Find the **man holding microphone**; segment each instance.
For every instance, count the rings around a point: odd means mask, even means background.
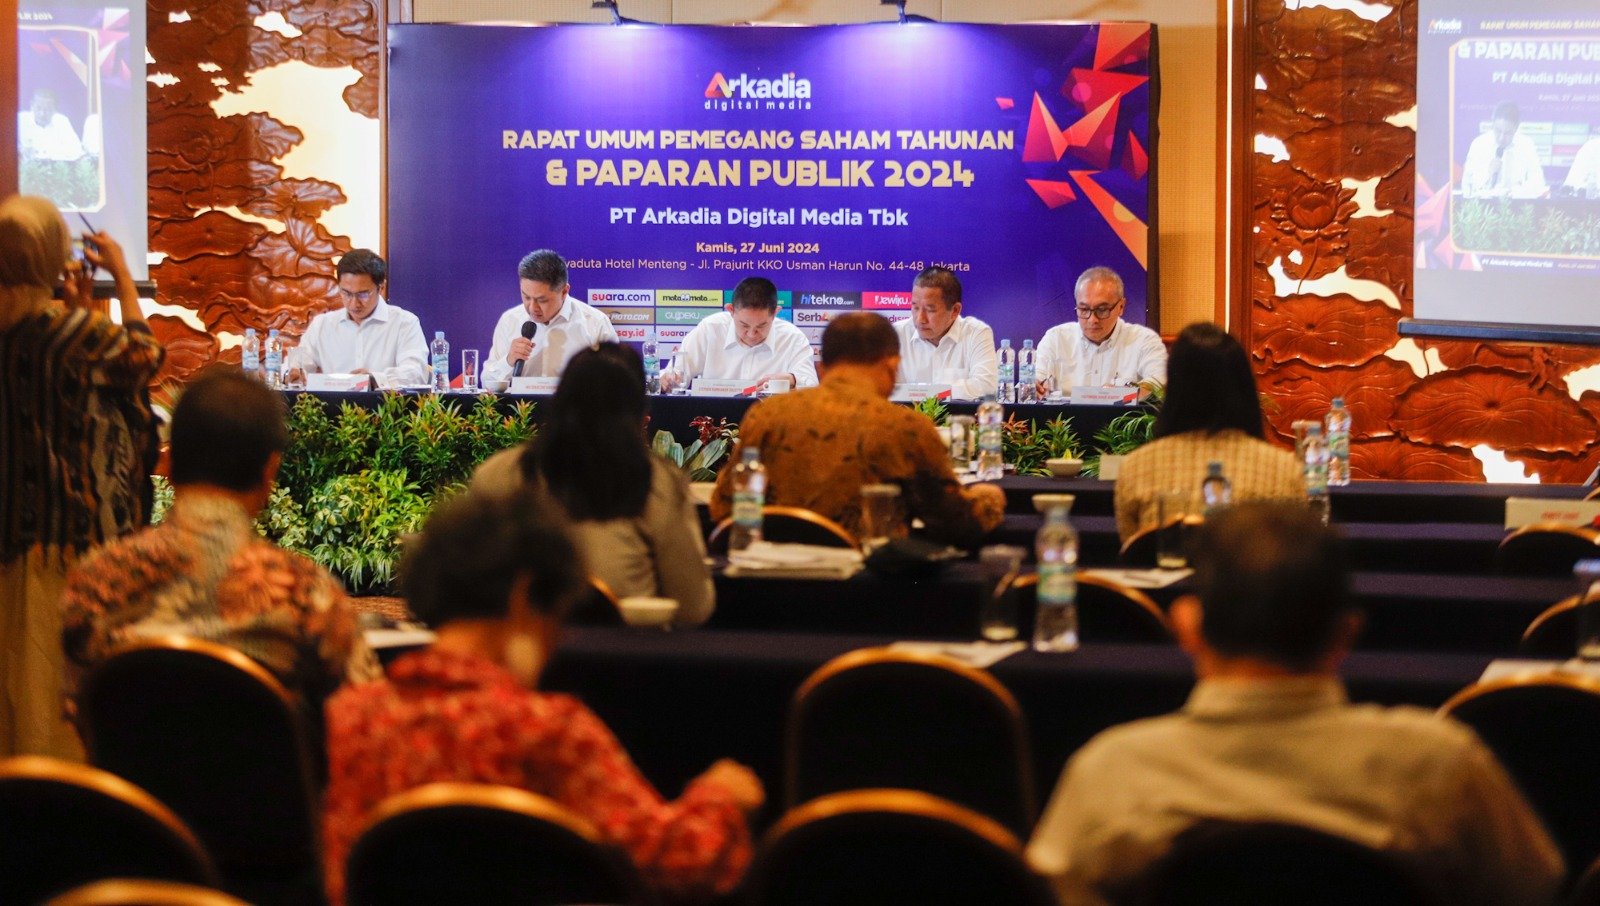
[[[502,314],[495,327],[491,349],[482,371],[485,384],[518,376],[558,377],[569,359],[580,350],[601,342],[616,342],[618,337],[608,317],[596,309],[570,296],[567,263],[553,250],[541,249],[529,253],[519,263],[518,272],[522,302]]]

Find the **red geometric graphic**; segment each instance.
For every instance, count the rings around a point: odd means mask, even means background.
[[[1035,92],[1022,158],[1025,163],[1054,163],[1060,159],[1068,144],[1067,139],[1043,104],[1037,92]]]
[[[716,71],[705,92],[705,97],[710,98],[727,98],[731,96],[731,88],[722,73]]]
[[[1064,131],[1067,146],[1077,150],[1079,156],[1099,169],[1107,169],[1110,165],[1118,112],[1120,105],[1120,95],[1116,95]]]
[[[1014,101],[1012,98],[1004,97],[996,97],[995,100],[999,109],[1004,110],[1014,109]]]
[[[1074,67],[1068,80],[1062,84],[1061,93],[1085,110],[1093,109],[1113,97],[1128,93],[1148,82],[1150,76],[1098,71]]]
[[[1137,180],[1143,178],[1148,171],[1149,160],[1148,155],[1134,133],[1130,131],[1128,135],[1128,144],[1123,157],[1122,168]]]
[[[1148,23],[1104,23],[1100,25],[1095,56],[1094,69],[1101,70],[1116,68],[1148,57],[1150,35]]]
[[[1062,182],[1045,180],[1027,179],[1027,183],[1051,210],[1076,200],[1076,195],[1069,184]]]
[[[1096,171],[1073,170],[1069,173],[1086,198],[1092,203],[1103,218],[1143,267],[1147,270],[1148,226],[1092,178]]]

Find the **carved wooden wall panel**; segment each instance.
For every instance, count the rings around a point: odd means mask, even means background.
[[[237,349],[221,352],[218,334],[277,328],[297,338],[313,315],[336,305],[333,259],[351,247],[348,237],[333,234],[319,222],[330,207],[347,200],[339,184],[315,178],[287,178],[279,162],[318,123],[291,124],[264,113],[219,116],[210,105],[225,93],[243,89],[258,71],[292,61],[328,68],[353,66],[362,76],[343,92],[343,102],[353,111],[374,119],[378,113],[378,15],[369,0],[149,0],[150,83],[148,98],[150,248],[168,257],[152,270],[159,303],[192,310],[207,329],[197,330],[182,318],[157,315],[150,323],[169,350],[167,363],[157,380],[181,380],[213,360],[239,361]],[[277,12],[286,24],[277,31],[256,26],[257,18]]]
[[[1288,158],[1258,150],[1247,154],[1239,189],[1248,217],[1249,299],[1235,320],[1256,365],[1272,431],[1288,442],[1295,419],[1321,417],[1333,396],[1343,395],[1354,414],[1352,461],[1356,477],[1395,479],[1484,480],[1483,467],[1472,448],[1486,444],[1548,481],[1582,481],[1600,457],[1600,394],[1590,392],[1575,401],[1564,379],[1575,371],[1600,363],[1600,350],[1458,341],[1401,342],[1397,321],[1412,310],[1412,242],[1415,188],[1413,129],[1393,122],[1415,107],[1416,0],[1393,0],[1394,10],[1376,21],[1327,7],[1286,8],[1283,0],[1245,0],[1250,50],[1235,64],[1250,67],[1243,85],[1255,84],[1243,116],[1242,139],[1249,144],[1259,135],[1281,140]],[[1334,289],[1306,290],[1305,283],[1340,275],[1385,286],[1400,307]],[[1376,216],[1362,216],[1354,191],[1342,181],[1373,181]]]

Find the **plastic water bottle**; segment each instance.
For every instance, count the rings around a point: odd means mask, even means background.
[[[434,339],[430,346],[433,390],[437,393],[448,392],[450,379],[449,370],[449,360],[450,348],[443,331],[436,331]]]
[[[1328,473],[1328,448],[1320,425],[1313,423],[1307,427],[1305,450],[1304,471],[1308,504],[1325,525],[1329,520]]]
[[[729,550],[741,550],[762,539],[763,507],[765,500],[766,476],[758,448],[745,446],[742,451],[740,462],[735,467],[732,498],[732,513],[733,523],[730,536]]]
[[[241,367],[246,376],[262,380],[261,344],[256,328],[247,328],[245,332],[241,347]]]
[[[1217,460],[1208,463],[1208,472],[1201,485],[1201,492],[1205,507],[1204,514],[1208,517],[1232,504],[1231,491],[1231,483],[1223,471],[1223,464]]]
[[[976,411],[978,457],[977,462],[977,475],[980,480],[999,480],[1003,474],[1003,460],[1002,455],[1004,412],[1002,406],[994,394],[986,394]]]
[[[998,366],[999,374],[998,381],[999,399],[1004,403],[1016,402],[1016,389],[1015,385],[1016,377],[1016,356],[1009,339],[1002,339],[998,352]]]
[[[1328,449],[1328,485],[1333,486],[1347,486],[1350,482],[1349,444],[1350,440],[1351,416],[1342,397],[1335,397],[1326,416],[1326,437]]]
[[[282,382],[283,346],[279,330],[271,328],[268,333],[265,349],[265,379],[268,385],[274,388],[281,388]]]
[[[649,328],[642,345],[642,353],[646,392],[651,394],[658,393],[660,389],[660,367],[656,334],[654,328]]]
[[[1068,508],[1059,506],[1048,509],[1045,523],[1037,532],[1035,548],[1038,570],[1036,621],[1032,646],[1036,652],[1070,652],[1079,647],[1076,601],[1076,575],[1079,547],[1078,534],[1068,520]]]
[[[1016,401],[1020,403],[1028,403],[1035,402],[1037,397],[1036,386],[1035,352],[1032,339],[1026,339],[1018,356],[1018,374],[1016,392]]]

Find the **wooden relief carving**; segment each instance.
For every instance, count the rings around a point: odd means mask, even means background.
[[[1257,369],[1272,431],[1288,440],[1293,420],[1320,417],[1334,396],[1343,396],[1353,413],[1352,469],[1357,478],[1483,481],[1485,473],[1471,449],[1485,443],[1548,481],[1580,482],[1600,458],[1600,393],[1572,399],[1565,376],[1600,362],[1600,349],[1421,340],[1403,346],[1396,325],[1412,308],[1411,268],[1415,188],[1413,130],[1388,121],[1415,107],[1416,1],[1394,0],[1394,11],[1375,22],[1327,6],[1287,9],[1283,0],[1247,0],[1251,5],[1250,75],[1256,86],[1248,116],[1248,133],[1281,140],[1288,156],[1280,160],[1260,151],[1249,155],[1241,202],[1252,212],[1249,315],[1240,327]],[[1304,283],[1340,274],[1380,284],[1392,292],[1400,307],[1325,289],[1308,291]],[[1346,181],[1375,181],[1374,208],[1387,216],[1363,216]]]
[[[248,87],[254,72],[293,60],[319,67],[354,67],[362,76],[343,93],[343,102],[356,113],[377,118],[378,18],[370,0],[150,0],[148,42],[153,80],[148,92],[149,218],[152,249],[168,257],[152,270],[158,302],[191,310],[206,327],[204,333],[178,317],[157,316],[150,323],[170,351],[159,380],[182,380],[213,360],[239,361],[236,349],[221,353],[216,333],[275,328],[297,338],[313,315],[336,305],[333,259],[350,248],[349,238],[333,234],[319,222],[328,209],[347,200],[339,185],[315,178],[287,178],[277,161],[304,140],[302,128],[263,113],[218,116],[210,105],[225,93]],[[280,13],[295,38],[256,26],[258,16]],[[224,209],[267,221],[265,225]]]

